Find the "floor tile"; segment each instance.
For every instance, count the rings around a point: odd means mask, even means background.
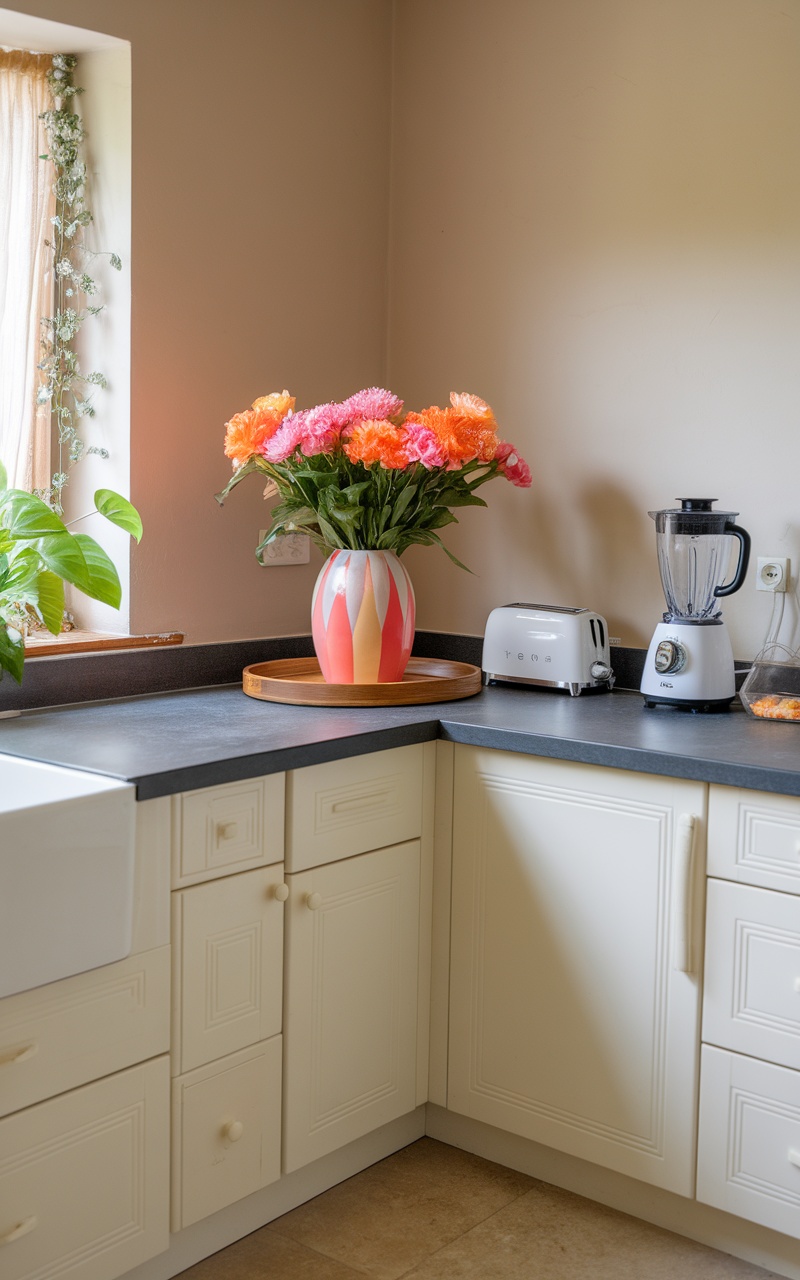
[[[360,1273],[333,1259],[326,1257],[287,1238],[282,1237],[266,1228],[262,1228],[180,1274],[175,1280],[363,1280]]]
[[[344,1263],[373,1280],[396,1280],[417,1264],[538,1184],[531,1178],[426,1137],[272,1223],[270,1229]]]
[[[410,1271],[405,1280],[770,1280],[772,1273],[583,1198],[539,1182],[534,1188]]]

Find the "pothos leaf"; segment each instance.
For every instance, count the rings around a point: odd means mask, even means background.
[[[79,545],[87,567],[87,581],[77,584],[84,593],[115,608],[119,608],[121,601],[121,584],[114,564],[101,546],[86,534],[75,534],[72,540]]]
[[[0,619],[0,675],[3,670],[7,671],[19,685],[22,681],[24,662],[24,640],[21,634]]]
[[[142,535],[142,522],[138,512],[134,506],[120,494],[108,489],[100,489],[95,493],[94,498],[97,510],[111,522],[121,528],[135,538],[138,543]]]

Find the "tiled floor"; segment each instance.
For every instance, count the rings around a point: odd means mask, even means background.
[[[180,1280],[360,1280],[582,1280],[767,1280],[773,1273],[425,1137],[183,1273]]]

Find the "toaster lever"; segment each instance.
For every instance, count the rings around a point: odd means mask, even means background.
[[[612,669],[608,664],[599,660],[592,663],[590,673],[593,679],[598,680],[608,680],[612,674]]]

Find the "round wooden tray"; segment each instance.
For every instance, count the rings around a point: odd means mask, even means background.
[[[327,684],[323,679],[317,658],[303,658],[275,660],[248,666],[243,670],[243,692],[249,696],[258,699],[291,704],[325,706],[363,706],[407,705],[445,701],[473,696],[481,690],[481,670],[473,665],[448,660],[411,657],[402,681],[382,684]]]

